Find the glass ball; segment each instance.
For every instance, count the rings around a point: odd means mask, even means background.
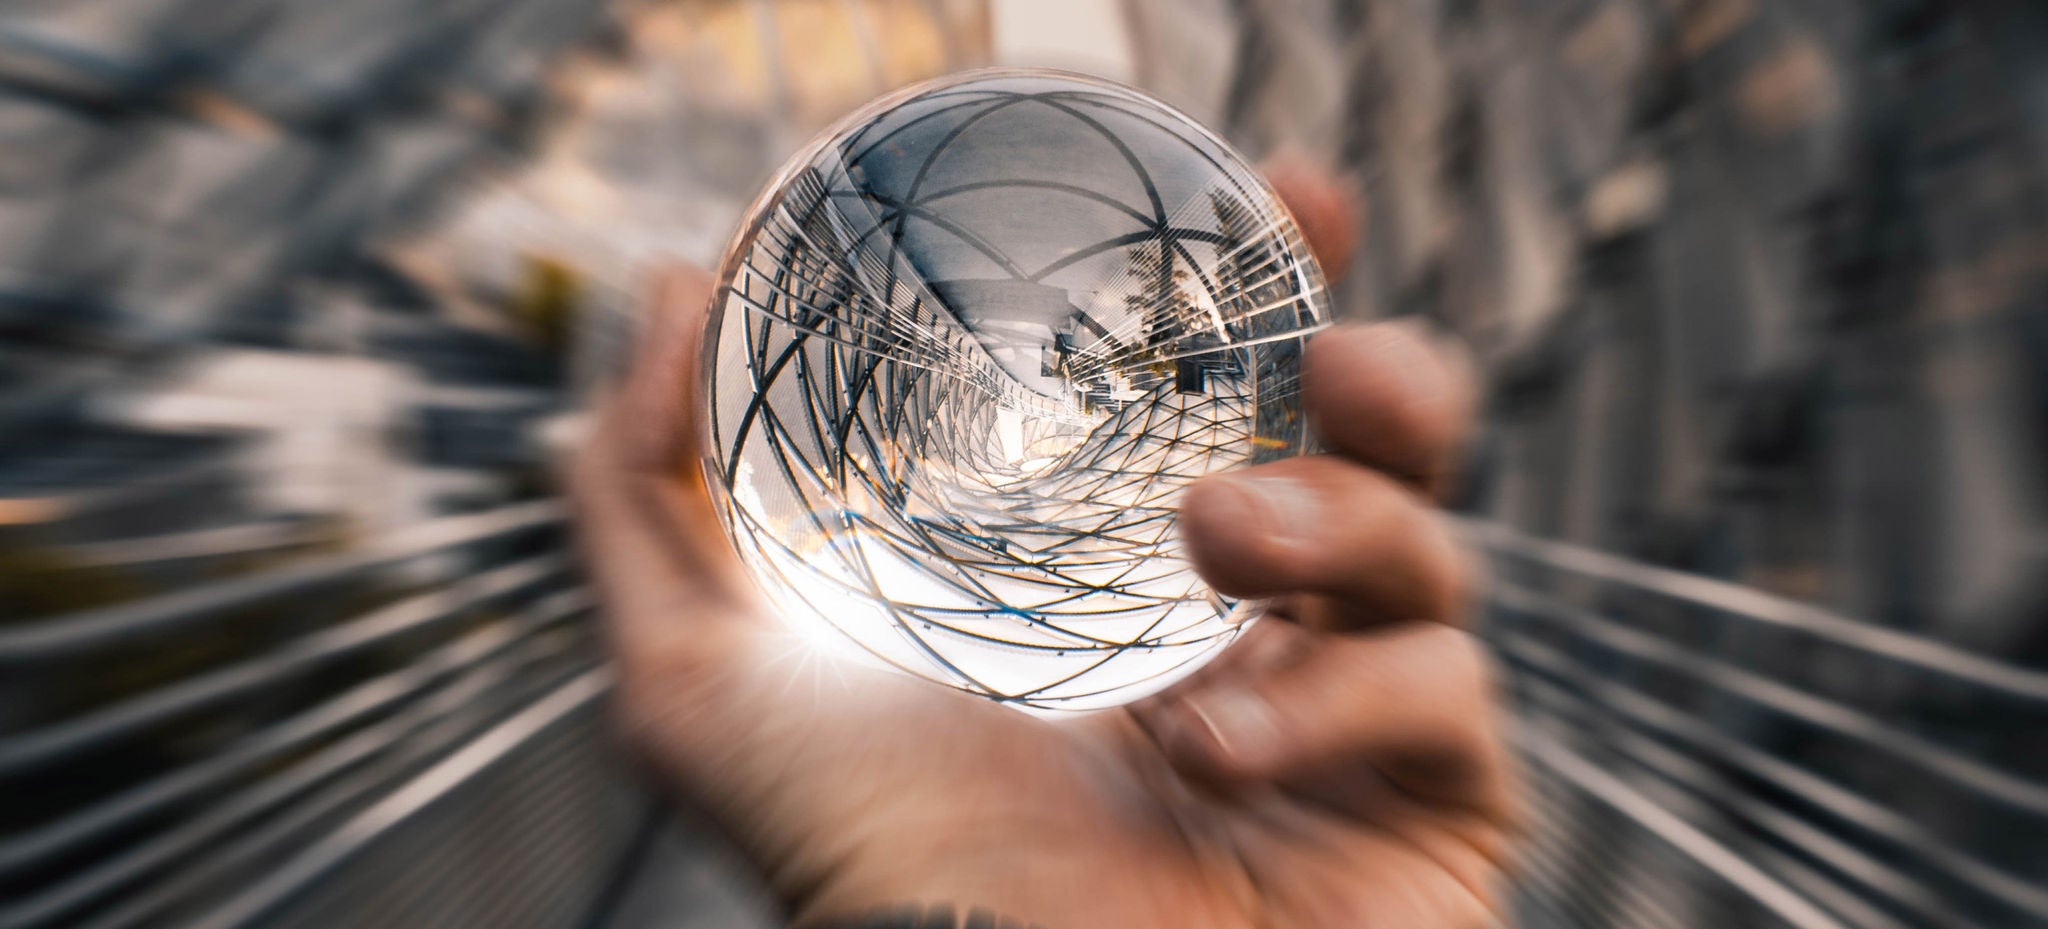
[[[798,153],[753,206],[722,263],[706,345],[707,471],[726,529],[753,577],[802,645],[844,649],[919,676],[1034,711],[1113,707],[1160,689],[1205,663],[1235,638],[1252,607],[1211,592],[1187,563],[1175,527],[1182,490],[1205,473],[1301,453],[1307,440],[1297,389],[1301,339],[1330,319],[1322,278],[1289,212],[1241,156],[1186,115],[1129,87],[1062,72],[1005,70],[968,73],[909,88],[868,105]]]

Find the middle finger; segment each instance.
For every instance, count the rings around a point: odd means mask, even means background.
[[[1411,489],[1383,473],[1334,455],[1319,455],[1268,464],[1214,476],[1193,484],[1185,497],[1181,528],[1190,558],[1199,573],[1219,592],[1232,597],[1259,597],[1308,592],[1346,600],[1349,626],[1415,619],[1456,623],[1462,612],[1466,568],[1460,551],[1434,510]]]
[[[1433,337],[1419,319],[1340,325],[1310,339],[1303,362],[1302,386],[1304,406],[1315,435],[1333,452],[1396,476],[1432,495],[1443,492],[1470,423],[1476,394],[1470,362],[1453,343]]]

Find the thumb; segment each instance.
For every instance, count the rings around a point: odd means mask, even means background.
[[[606,630],[629,678],[644,667],[660,666],[677,657],[705,654],[730,641],[754,611],[749,586],[719,523],[697,452],[702,418],[696,413],[702,344],[712,286],[709,277],[697,269],[686,269],[660,277],[650,300],[637,359],[624,385],[596,415],[595,427],[571,462],[566,483],[577,517],[579,547],[605,606]]]
[[[711,274],[696,266],[681,266],[663,271],[652,281],[638,352],[618,400],[607,411],[606,428],[616,430],[615,438],[627,444],[629,462],[657,472],[672,468],[688,469],[696,467],[701,418],[697,411],[705,330],[715,287]]]

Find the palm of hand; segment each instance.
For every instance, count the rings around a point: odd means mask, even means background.
[[[746,646],[752,654],[674,668],[673,678],[636,681],[650,696],[626,699],[658,761],[730,822],[801,924],[808,916],[859,913],[880,905],[940,901],[986,906],[1052,926],[1294,927],[1480,926],[1493,920],[1485,883],[1495,868],[1501,829],[1492,817],[1420,800],[1373,776],[1360,762],[1286,785],[1231,785],[1178,768],[1141,707],[1057,722],[1038,719],[962,694],[887,674],[820,664],[770,635]],[[726,716],[707,705],[788,705],[772,727]],[[1314,637],[1270,622],[1250,632],[1257,645]]]

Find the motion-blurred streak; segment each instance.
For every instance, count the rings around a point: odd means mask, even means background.
[[[1359,182],[1363,225],[1340,303],[1351,316],[1421,315],[1465,337],[1482,361],[1489,396],[1456,506],[1493,576],[1480,625],[1505,667],[1536,810],[1514,909],[1524,927],[2025,927],[2048,923],[2048,625],[2043,625],[2048,377],[2048,12],[2018,0],[1442,0],[407,0],[7,0],[0,11],[0,927],[208,925],[742,926],[768,919],[703,830],[664,823],[605,741],[596,705],[607,682],[548,472],[584,399],[608,387],[630,348],[644,273],[664,261],[711,261],[764,176],[808,135],[885,88],[984,63],[1076,66],[1143,85],[1258,154],[1288,151],[1337,166]]]
[[[573,285],[473,301],[413,271],[387,243],[428,230],[486,174],[524,159],[564,100],[551,75],[567,56],[598,60],[625,24],[607,5],[555,0],[465,0],[424,5],[276,0],[24,0],[0,11],[0,339],[0,815],[0,927],[157,926],[230,919],[229,901],[371,813],[469,747],[498,739],[494,772],[460,791],[473,805],[489,790],[529,791],[530,802],[488,803],[500,828],[532,853],[477,862],[479,880],[522,871],[524,894],[499,892],[498,905],[559,916],[588,907],[639,804],[598,747],[589,711],[571,715],[581,766],[535,765],[562,727],[507,729],[552,695],[584,707],[603,680],[584,597],[567,567],[559,508],[548,496],[543,424],[566,408],[559,331],[580,297]],[[388,854],[450,857],[444,846],[412,837]],[[362,905],[320,910],[343,924],[361,924]]]

